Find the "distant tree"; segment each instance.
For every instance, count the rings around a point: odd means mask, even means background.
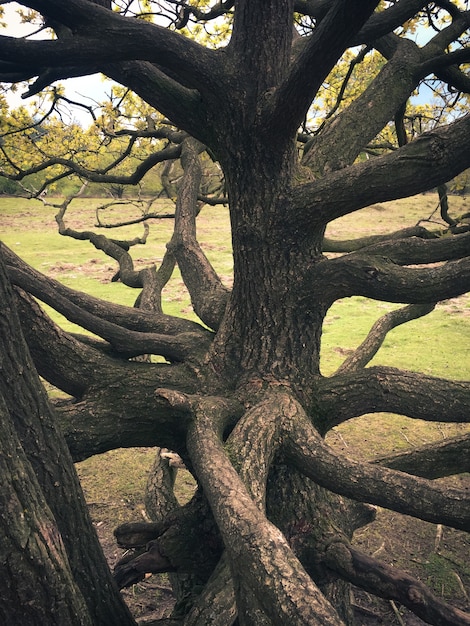
[[[131,174],[95,166],[85,145],[81,161],[70,154],[36,164],[40,172],[54,166],[54,176],[76,175],[96,183],[135,184],[156,164],[179,159],[181,176],[164,178],[176,193],[174,232],[161,266],[135,271],[129,251],[132,243],[66,228],[67,199],[57,215],[61,233],[88,240],[118,262],[120,280],[141,290],[135,308],[112,305],[71,290],[35,271],[2,245],[2,253],[14,288],[25,338],[39,374],[72,397],[55,409],[74,460],[122,446],[160,446],[179,453],[200,487],[190,504],[178,508],[162,476],[167,495],[152,524],[126,525],[116,531],[121,544],[146,550],[117,569],[116,578],[123,587],[149,572],[173,572],[185,625],[230,624],[354,624],[349,589],[351,582],[375,595],[398,601],[430,624],[470,624],[470,617],[431,593],[424,584],[358,550],[350,544],[354,531],[374,519],[373,504],[424,520],[469,531],[470,519],[467,493],[432,482],[434,478],[469,470],[468,437],[372,463],[352,461],[332,451],[323,439],[332,428],[365,413],[385,411],[431,421],[467,423],[470,384],[369,364],[390,328],[430,312],[436,302],[468,292],[470,284],[470,227],[445,205],[445,184],[470,166],[470,116],[455,106],[453,116],[420,124],[406,103],[423,81],[438,81],[450,93],[470,93],[468,33],[470,14],[456,2],[333,0],[201,3],[143,2],[145,14],[136,19],[133,11],[140,3],[113,3],[114,12],[87,0],[25,0],[19,4],[40,14],[57,36],[55,40],[0,38],[0,80],[13,83],[32,79],[26,95],[34,95],[57,80],[100,71],[138,95],[151,107],[146,125],[124,128],[121,110],[112,123],[93,126],[98,144],[123,136],[132,150],[147,139],[159,142]],[[324,239],[328,223],[372,204],[409,196],[435,188],[440,188],[442,228],[432,231],[419,226],[342,245]],[[320,372],[320,345],[325,314],[335,301],[354,295],[407,305],[377,321],[365,342],[328,378]],[[196,239],[196,218],[202,202],[223,202],[229,205],[234,266],[233,289],[225,288]],[[200,323],[162,314],[161,292],[177,263]],[[56,328],[31,297],[47,303],[102,340],[70,335]],[[224,178],[220,191],[201,194],[202,159],[217,161]],[[377,54],[368,66],[367,80],[351,79],[369,53]],[[19,181],[33,169],[8,170],[7,163],[2,174]],[[419,28],[431,37],[421,45],[412,40]],[[93,615],[95,624],[127,623]],[[330,83],[337,85],[335,99],[321,89]],[[80,589],[85,597],[95,593],[89,580]],[[166,363],[145,361],[145,355],[159,355]],[[52,453],[43,448],[39,455],[46,465]],[[64,541],[65,551],[73,564],[72,547]],[[318,108],[330,111],[318,122]],[[28,410],[33,424],[41,420]]]

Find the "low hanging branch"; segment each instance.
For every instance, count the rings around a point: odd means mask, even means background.
[[[404,239],[414,237],[418,237],[424,239],[429,239],[438,236],[421,226],[413,226],[407,228],[401,229],[395,232],[383,235],[371,235],[350,240],[335,240],[325,237],[323,241],[323,251],[327,253],[347,253],[362,249],[385,241],[395,241],[399,239]]]
[[[434,479],[461,473],[470,472],[470,434],[460,436],[433,443],[402,453],[376,458],[373,462],[389,468],[430,479]]]
[[[470,531],[470,514],[466,493],[462,490],[434,486],[429,481],[396,471],[339,457],[329,448],[304,416],[300,411],[297,424],[290,424],[291,431],[286,441],[286,453],[291,462],[302,472],[322,486],[334,492],[356,500],[380,506],[434,523],[443,523],[454,528]]]
[[[128,330],[117,324],[95,316],[64,298],[57,293],[52,297],[42,292],[29,276],[18,270],[12,269],[8,271],[12,282],[22,286],[28,292],[38,297],[61,313],[70,321],[101,337],[110,343],[116,354],[124,358],[128,358],[149,353],[163,356],[171,361],[183,361],[192,357],[203,347],[200,343],[201,336],[192,332],[184,332],[177,335],[167,335]]]
[[[316,426],[322,434],[327,432],[332,428],[348,420],[370,412],[380,412],[401,414],[413,418],[436,422],[457,423],[468,423],[470,419],[468,408],[470,397],[470,382],[458,381],[434,377],[419,373],[381,366],[374,366],[345,374],[322,379],[316,387],[312,411]]]
[[[60,301],[66,300],[76,305],[95,316],[131,330],[142,332],[176,335],[183,332],[201,333],[201,340],[204,334],[209,342],[212,334],[193,321],[169,315],[152,313],[147,311],[105,301],[72,289],[53,279],[45,276],[24,262],[8,247],[0,242],[0,249],[10,270],[16,269],[20,271],[16,274],[16,284],[27,291],[29,287],[38,299],[47,298],[54,301],[57,295]]]

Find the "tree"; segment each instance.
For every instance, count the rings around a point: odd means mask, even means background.
[[[20,323],[3,262],[0,260],[0,285],[3,305],[0,319],[1,365],[0,398],[2,441],[0,498],[1,506],[0,522],[1,558],[0,569],[4,583],[0,613],[5,623],[36,624],[40,623],[57,624],[132,623],[129,612],[115,591],[115,586],[101,552],[97,537],[93,530],[85,503],[67,446],[58,427],[44,389],[40,384],[21,332]]]
[[[56,33],[56,40],[0,38],[0,79],[7,82],[35,79],[26,92],[31,96],[56,80],[100,71],[130,89],[166,118],[157,136],[169,141],[138,168],[131,182],[164,158],[181,158],[182,173],[176,203],[174,232],[161,268],[135,271],[128,252],[130,243],[68,230],[58,217],[61,232],[85,238],[120,262],[119,278],[142,289],[136,309],[108,304],[65,287],[31,269],[3,245],[10,281],[22,291],[17,300],[26,341],[39,374],[73,398],[55,409],[74,460],[120,446],[157,445],[179,453],[200,487],[190,504],[160,514],[153,524],[122,526],[116,533],[122,545],[147,548],[116,572],[119,584],[131,583],[146,572],[169,571],[185,577],[192,594],[183,623],[189,624],[258,624],[353,624],[348,584],[400,602],[431,624],[469,624],[470,617],[434,596],[422,583],[358,551],[350,544],[354,531],[373,519],[373,505],[463,530],[470,528],[466,493],[431,482],[431,478],[468,470],[468,437],[426,450],[428,466],[420,449],[402,458],[362,464],[334,454],[323,438],[334,426],[368,412],[389,411],[431,421],[467,422],[470,384],[368,364],[389,328],[430,311],[435,302],[465,293],[470,286],[469,226],[441,210],[448,227],[437,233],[419,227],[346,245],[350,253],[328,256],[324,230],[332,220],[378,202],[406,197],[443,185],[469,166],[470,115],[464,115],[412,137],[406,130],[406,101],[422,81],[432,76],[456,92],[470,92],[465,66],[470,56],[467,41],[470,13],[455,3],[353,1],[235,0],[214,5],[178,4],[169,27],[125,13],[133,7],[111,11],[86,0],[25,0],[21,5],[39,12]],[[366,342],[329,378],[320,373],[320,343],[325,314],[335,301],[353,294],[407,305],[374,325]],[[234,264],[233,289],[222,284],[196,239],[196,225],[201,177],[201,154],[205,149],[221,166],[229,204]],[[362,47],[380,52],[384,63],[367,85],[314,132],[305,120],[325,81],[348,49]],[[164,315],[160,307],[161,287],[177,262],[201,324]],[[183,28],[228,16],[231,29],[229,43],[214,49],[187,36]],[[55,327],[30,296],[46,302],[104,341],[69,335]],[[60,166],[92,180],[111,180],[106,171],[94,172],[61,157],[45,166]],[[420,46],[406,36],[409,29],[425,22],[435,29],[429,42]],[[373,142],[392,123],[396,129],[395,145]],[[166,363],[138,362],[133,358],[151,354],[165,358]],[[163,14],[168,18],[174,5],[168,3]],[[147,2],[149,13],[162,3]],[[23,170],[6,175],[21,180]]]

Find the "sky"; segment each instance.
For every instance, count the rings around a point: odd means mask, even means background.
[[[111,82],[105,80],[103,76],[96,74],[96,75],[74,78],[60,81],[66,88],[66,94],[70,99],[79,101],[89,105],[104,98],[105,94],[109,93]],[[19,37],[27,35],[35,31],[37,27],[30,24],[21,24],[18,16],[16,12],[19,6],[15,1],[4,6],[4,16],[2,20],[6,25],[6,28],[1,28],[0,33],[4,35]],[[7,99],[11,107],[14,108],[27,105],[29,99],[21,99],[21,93],[25,91],[20,88],[15,92],[8,92]],[[79,121],[83,115],[83,120],[89,123],[90,119],[88,115],[80,112],[79,108],[73,113]],[[42,38],[43,34],[37,37]]]

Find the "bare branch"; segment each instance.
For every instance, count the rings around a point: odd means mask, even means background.
[[[105,301],[72,289],[53,279],[45,276],[28,265],[18,257],[6,246],[2,243],[0,248],[10,270],[18,270],[16,284],[27,291],[31,287],[31,293],[41,300],[41,295],[48,298],[53,303],[57,296],[71,302],[94,316],[115,323],[124,328],[138,332],[171,335],[188,332],[196,333],[201,332],[201,341],[205,335],[208,341],[211,334],[195,322],[181,318],[162,314],[158,315],[138,309]],[[30,276],[29,281],[22,282],[23,276]]]
[[[394,328],[409,321],[426,315],[435,309],[435,304],[425,304],[423,305],[412,305],[387,313],[374,323],[366,338],[356,350],[342,364],[337,370],[335,375],[342,374],[360,369],[364,367],[371,361],[382,345],[388,333]]]
[[[175,218],[175,232],[167,248],[174,254],[182,274],[183,279],[190,293],[193,308],[202,321],[213,329],[217,329],[224,313],[230,290],[224,287],[212,266],[205,255],[196,239],[196,215],[198,210],[197,201],[200,186],[201,170],[199,159],[200,146],[193,140],[185,140],[181,160],[184,171],[177,198]]]
[[[358,253],[353,253],[345,257],[325,261],[320,273],[319,281],[331,295],[332,302],[340,298],[355,295],[360,295],[383,301],[402,303],[426,304],[458,296],[470,290],[470,257],[448,262],[440,266],[423,269],[419,268],[401,267],[387,258]],[[332,285],[330,277],[341,269],[343,277],[342,284]]]
[[[414,226],[402,229],[392,233],[388,233],[384,235],[371,235],[349,240],[335,240],[325,237],[323,241],[323,252],[346,253],[356,251],[380,243],[387,241],[394,241],[400,239],[406,239],[414,237],[418,237],[423,239],[436,238],[438,235],[429,231],[425,228],[421,226]]]
[[[291,420],[285,436],[284,451],[289,461],[318,484],[334,492],[362,502],[381,506],[434,523],[442,523],[461,530],[470,530],[470,513],[467,496],[464,490],[451,489],[447,487],[437,487],[424,479],[365,463],[361,463],[345,458],[341,458],[326,445],[318,433],[309,422],[299,404],[295,425]]]
[[[182,332],[176,335],[169,335],[129,330],[115,323],[96,316],[70,301],[56,290],[43,291],[31,276],[19,270],[11,268],[9,272],[10,279],[30,293],[36,296],[62,314],[70,321],[78,324],[84,328],[108,341],[113,346],[115,353],[126,359],[143,354],[155,354],[163,356],[170,361],[182,361],[195,358],[195,352],[201,354],[208,348],[203,339],[201,344],[202,335],[198,332]]]
[[[233,572],[243,571],[243,580],[249,585],[266,615],[289,624],[305,624],[322,619],[322,623],[338,626],[341,622],[334,610],[314,584],[292,552],[284,537],[276,527],[269,523],[249,495],[246,488],[226,455],[214,424],[217,420],[217,413],[220,409],[214,402],[200,400],[196,418],[188,431],[188,449],[196,472],[201,482],[226,546]],[[289,587],[283,586],[274,591],[271,585],[265,584],[271,577],[267,573],[275,568],[280,571],[289,567]]]
[[[405,572],[391,567],[364,554],[353,547],[342,542],[332,542],[326,550],[324,560],[328,567],[355,585],[383,598],[398,601],[427,623],[443,626],[470,626],[470,615],[446,603],[431,592],[428,587],[418,580]]]
[[[433,443],[402,453],[376,458],[373,462],[389,468],[430,479],[434,479],[452,475],[470,472],[470,436],[466,434],[460,436]]]
[[[5,171],[0,171],[0,175],[10,179],[19,181],[32,174],[42,172],[55,165],[61,165],[68,170],[60,176],[63,177],[73,173],[92,182],[127,184],[132,185],[139,183],[148,171],[160,162],[180,157],[181,146],[169,146],[160,151],[152,153],[141,163],[137,166],[132,174],[128,175],[122,175],[110,174],[105,171],[95,170],[88,169],[69,159],[65,159],[60,157],[53,157],[45,160],[38,165],[24,170],[17,167],[17,174],[11,174]]]
[[[296,218],[302,228],[308,229],[309,223],[327,222],[375,203],[396,199],[423,192],[447,181],[470,166],[470,152],[466,149],[470,138],[470,114],[449,125],[425,133],[415,140],[389,154],[374,158],[330,174],[324,179],[297,187],[291,192],[292,208],[292,219]],[[334,191],[341,189],[340,195]]]

